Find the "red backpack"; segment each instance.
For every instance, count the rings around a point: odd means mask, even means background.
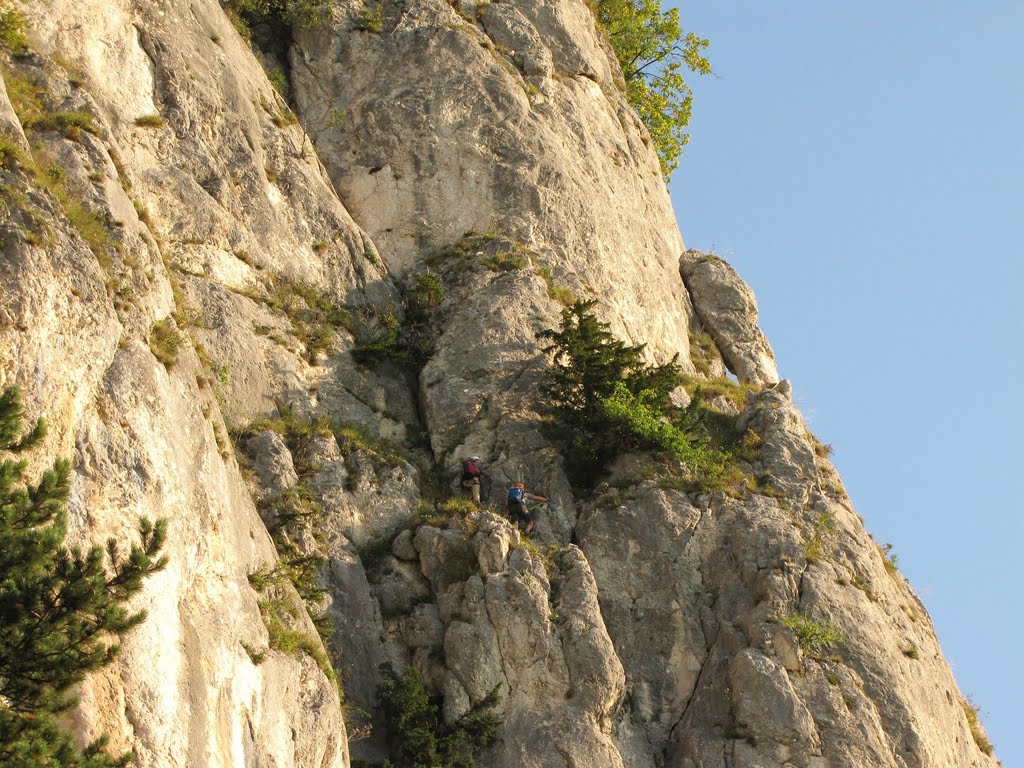
[[[470,459],[467,459],[462,462],[463,467],[462,480],[464,481],[479,477],[482,473],[482,469],[479,463]]]

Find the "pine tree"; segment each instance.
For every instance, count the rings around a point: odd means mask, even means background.
[[[607,407],[619,388],[640,399],[651,414],[658,418],[667,406],[668,395],[679,382],[680,370],[675,358],[660,366],[647,366],[643,360],[644,345],[631,346],[616,338],[607,324],[597,319],[592,310],[597,301],[576,301],[562,311],[561,329],[543,331],[538,337],[552,342],[543,351],[552,355],[554,364],[544,389],[559,424],[563,427],[566,446],[566,467],[572,482],[584,488],[592,485],[609,461],[624,448],[641,446],[648,442]]]
[[[499,685],[453,723],[444,723],[441,711],[441,697],[428,691],[422,675],[415,667],[407,666],[400,675],[387,663],[379,668],[381,679],[377,692],[387,728],[389,748],[395,761],[386,760],[379,768],[475,768],[477,753],[494,742],[499,736],[501,725],[495,713],[499,700]]]
[[[644,345],[629,346],[612,334],[607,323],[598,320],[591,310],[597,304],[596,300],[576,302],[562,311],[561,329],[541,331],[538,338],[552,341],[543,351],[553,355],[554,366],[545,390],[561,417],[574,426],[584,426],[599,417],[600,402],[614,393],[618,384],[622,383],[634,394],[649,390],[654,400],[664,400],[679,381],[680,371],[676,357],[662,366],[647,366],[643,360]]]
[[[144,577],[163,568],[168,560],[158,555],[166,536],[166,521],[141,521],[141,541],[124,556],[113,538],[104,549],[96,545],[84,553],[64,546],[70,463],[60,459],[33,485],[25,479],[26,462],[13,457],[39,443],[47,431],[42,419],[22,438],[23,411],[19,389],[11,386],[0,395],[0,483],[0,764],[8,768],[108,768],[127,765],[131,755],[114,758],[103,752],[104,738],[80,751],[71,735],[60,728],[54,716],[75,704],[69,690],[91,672],[109,664],[120,650],[115,640],[145,619],[144,611],[128,612],[124,603],[141,588]]]

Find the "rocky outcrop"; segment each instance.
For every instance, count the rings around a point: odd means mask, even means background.
[[[43,453],[74,458],[75,478],[69,511],[70,537],[78,543],[129,538],[140,516],[169,518],[168,569],[148,582],[140,601],[151,618],[128,638],[117,664],[86,682],[77,721],[85,738],[108,732],[113,750],[135,749],[141,766],[347,765],[347,746],[337,691],[311,656],[274,650],[249,574],[274,567],[276,552],[232,458],[223,414],[263,412],[292,387],[308,398],[305,360],[292,354],[286,365],[256,362],[261,339],[248,319],[266,305],[240,294],[262,295],[283,276],[342,298],[373,291],[383,275],[362,256],[365,240],[333,193],[305,137],[216,3],[26,3],[33,54],[4,63],[3,76],[14,105],[4,104],[6,136],[31,136],[20,158],[4,168],[4,222],[0,385],[21,384],[31,415],[45,415],[52,429]],[[216,359],[187,333],[221,321],[241,361]],[[251,370],[267,399],[240,397],[236,402],[213,390],[229,370]],[[207,303],[188,300],[191,286],[215,286]],[[311,624],[299,622],[293,631],[315,635]],[[318,256],[311,247],[318,237],[327,244]],[[274,379],[266,370],[294,372]]]
[[[726,365],[742,382],[760,385],[777,383],[779,379],[773,351],[758,325],[758,310],[753,292],[730,265],[717,256],[690,250],[684,253],[680,261],[680,272],[689,292],[697,316],[716,344]]]
[[[782,390],[751,396],[739,424],[764,426],[751,469],[775,484],[745,497],[684,494],[671,488],[669,478],[642,481],[609,506],[596,505],[583,512],[577,532],[580,548],[593,565],[603,616],[626,674],[626,697],[655,754],[664,754],[665,765],[685,767],[742,765],[893,766],[995,765],[966,733],[962,699],[939,651],[928,614],[883,552],[866,534],[829,462],[815,454],[802,420]],[[833,630],[832,643],[817,645],[816,637]]]
[[[301,35],[292,53],[292,80],[299,113],[325,159],[325,165],[356,221],[373,239],[393,274],[406,275],[431,252],[460,241],[467,231],[492,232],[526,243],[561,283],[581,295],[600,296],[616,332],[636,342],[646,342],[659,358],[688,357],[689,300],[675,276],[682,243],[649,137],[616,85],[617,69],[584,1],[463,4],[457,8],[440,0],[384,7],[380,32],[358,29],[363,3],[347,0],[337,3],[330,23]],[[525,300],[546,296],[542,283]]]
[[[925,609],[866,531],[777,373],[749,287],[721,260],[683,249],[649,137],[620,93],[617,67],[583,0],[378,4],[337,0],[318,27],[295,30],[285,63],[294,114],[215,0],[28,1],[33,53],[4,62],[0,130],[14,148],[0,169],[3,249],[0,271],[0,385],[21,384],[31,417],[45,415],[52,426],[43,455],[73,457],[75,470],[68,522],[74,543],[132,536],[138,516],[170,518],[169,567],[148,581],[141,597],[150,619],[127,638],[119,662],[86,681],[73,722],[84,738],[110,733],[114,749],[136,749],[140,766],[345,766],[348,734],[327,659],[331,659],[353,707],[367,709],[374,732],[352,749],[371,761],[387,755],[376,694],[379,664],[415,665],[443,700],[443,717],[452,723],[498,687],[503,735],[479,760],[484,766],[558,765],[699,768],[753,766],[937,768],[996,765],[979,747]],[[702,384],[718,393],[693,404],[735,439],[732,485],[702,489],[679,467],[630,454],[593,495],[570,487],[540,394],[549,363],[537,337],[575,297],[594,298],[615,332],[661,363],[678,353],[689,378],[672,400],[683,408]],[[548,495],[534,542],[526,540],[495,512],[513,481]],[[491,473],[481,513],[448,504],[460,457],[482,454]],[[393,342],[416,323],[417,354],[374,365],[365,350]],[[304,652],[275,648],[274,620],[284,613]],[[425,276],[439,297],[418,314],[404,297]],[[310,615],[321,612],[335,631],[323,648]],[[723,362],[746,387],[718,379]],[[74,121],[39,120],[39,108]]]

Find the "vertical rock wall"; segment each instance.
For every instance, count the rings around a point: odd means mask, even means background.
[[[75,542],[132,537],[139,516],[170,518],[169,568],[148,581],[138,600],[151,617],[128,638],[120,661],[86,683],[74,722],[85,738],[106,731],[117,749],[135,748],[142,766],[344,766],[350,761],[337,692],[312,655],[275,652],[263,617],[267,599],[247,578],[274,567],[274,501],[290,490],[320,510],[290,544],[324,556],[332,653],[350,701],[376,714],[377,665],[413,663],[443,697],[444,717],[455,720],[499,685],[504,735],[480,760],[486,766],[858,767],[929,768],[996,765],[978,746],[925,609],[869,537],[779,378],[749,290],[726,264],[683,251],[655,153],[617,84],[618,70],[583,1],[334,3],[320,27],[296,31],[285,67],[294,114],[215,0],[52,0],[27,3],[34,54],[5,63],[0,128],[24,155],[3,168],[3,258],[0,262],[0,387],[21,384],[32,417],[45,414],[53,429],[33,468],[70,454],[75,470],[69,514]],[[615,331],[661,362],[678,353],[685,369],[712,378],[722,363],[689,354],[700,329],[736,376],[755,385],[742,408],[718,405],[756,445],[741,461],[753,483],[737,494],[687,492],[648,456],[629,456],[614,470],[612,490],[584,499],[570,487],[538,397],[547,366],[536,333],[555,324],[569,293],[595,299]],[[522,481],[551,498],[531,543],[495,514],[443,515],[429,502],[465,453],[481,453],[493,472],[484,500],[499,502],[508,483]],[[401,290],[429,271],[445,288],[429,315],[431,352],[421,371],[357,364],[353,350],[389,311],[401,315]],[[88,112],[94,124],[76,133],[46,128],[25,112],[26,84],[40,89],[49,110]],[[152,332],[158,322],[181,337],[176,359],[159,360]],[[797,619],[837,629],[843,640],[809,645]],[[234,453],[226,438],[266,416],[279,417]],[[382,758],[385,738],[378,717],[376,734],[352,747],[363,757]],[[296,629],[312,638],[315,630],[298,610]],[[67,201],[93,214],[89,229]]]

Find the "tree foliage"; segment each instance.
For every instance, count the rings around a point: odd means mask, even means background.
[[[561,328],[542,331],[538,338],[551,342],[543,351],[551,355],[554,363],[543,391],[547,397],[568,441],[567,467],[575,483],[584,486],[592,484],[607,462],[624,448],[635,447],[667,448],[666,442],[653,439],[655,431],[643,429],[629,419],[634,414],[657,421],[668,408],[668,395],[678,384],[681,372],[676,358],[660,366],[650,366],[643,362],[644,345],[631,346],[616,338],[607,324],[597,319],[592,310],[597,301],[576,301],[562,311]]]
[[[686,33],[680,28],[678,8],[662,11],[661,0],[592,0],[598,23],[607,33],[625,77],[627,98],[647,127],[659,156],[663,173],[667,178],[678,165],[678,160],[689,139],[686,129],[691,118],[692,92],[682,73],[685,69],[702,75],[711,73],[711,65],[704,53],[710,42],[693,33]]]
[[[498,687],[494,688],[491,693],[455,722],[446,724],[441,716],[440,698],[430,694],[419,671],[409,665],[400,676],[388,665],[381,665],[381,681],[377,692],[386,721],[392,759],[384,763],[384,767],[397,766],[404,768],[476,768],[476,752],[496,741],[501,724],[493,712],[498,702]]]
[[[388,362],[394,363],[417,375],[434,354],[437,331],[433,322],[433,313],[443,302],[445,295],[443,283],[435,274],[425,273],[416,276],[403,292],[403,319],[390,307],[379,308],[375,318],[377,327],[352,350],[353,357],[358,363],[370,367],[376,367]]]
[[[310,28],[316,26],[323,17],[329,6],[329,0],[225,0],[224,5],[227,10],[244,18],[247,23],[269,23],[272,27],[285,29],[300,28]]]
[[[69,690],[89,673],[110,663],[120,650],[115,640],[145,619],[144,611],[129,612],[125,602],[141,588],[144,577],[164,567],[167,558],[158,556],[166,537],[166,521],[141,520],[141,542],[123,554],[115,539],[84,552],[64,546],[70,465],[66,460],[56,461],[34,486],[25,479],[26,461],[7,458],[0,462],[0,764],[9,768],[45,767],[104,768],[127,765],[130,756],[112,758],[103,751],[104,739],[80,751],[71,736],[60,728],[54,716],[74,705]],[[14,456],[38,443],[46,432],[42,419],[21,438],[23,414],[19,390],[13,386],[0,395],[0,451]]]

